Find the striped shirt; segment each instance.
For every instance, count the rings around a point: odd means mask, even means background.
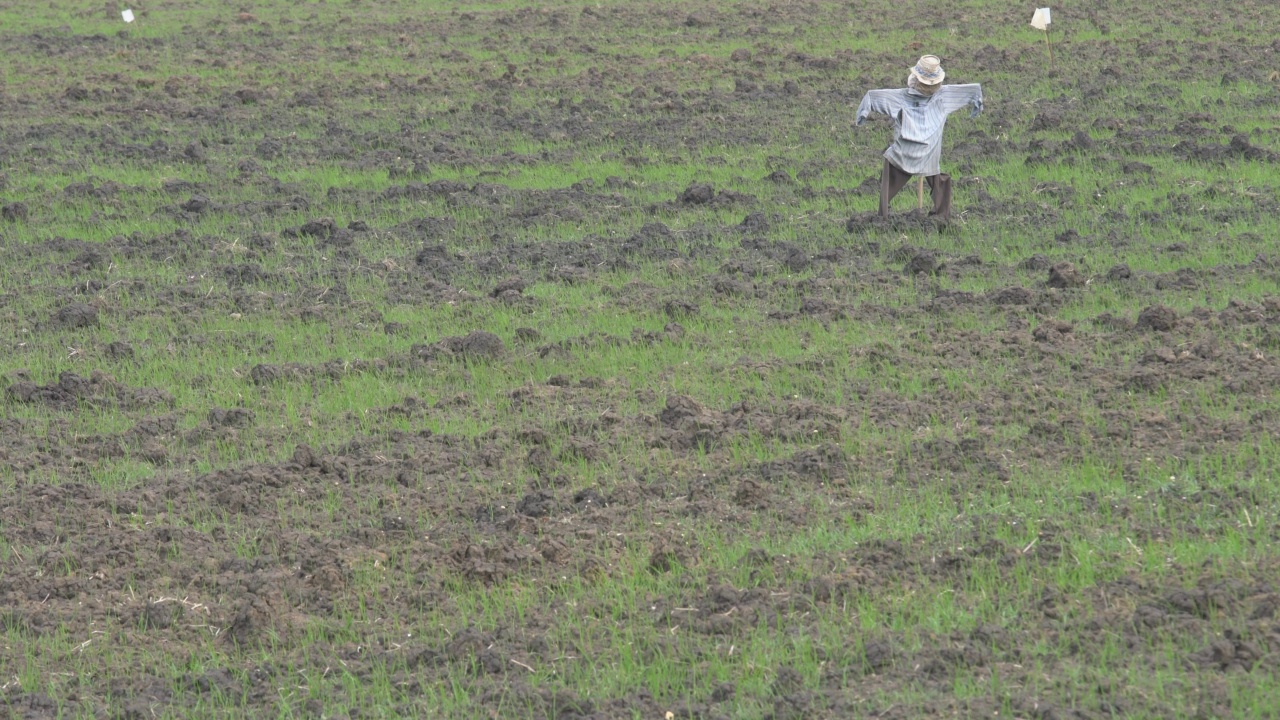
[[[910,174],[928,176],[939,174],[943,131],[948,115],[967,106],[973,107],[970,117],[976,116],[983,108],[981,85],[975,84],[944,85],[931,96],[925,96],[908,89],[885,89],[868,91],[859,105],[856,116],[856,124],[860,126],[871,113],[878,112],[894,118],[895,142],[884,152],[884,157],[895,166]]]

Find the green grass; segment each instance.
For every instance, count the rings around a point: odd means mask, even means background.
[[[0,398],[0,702],[20,716],[324,717],[656,717],[1038,716],[1044,707],[1117,717],[1269,716],[1277,702],[1267,580],[1275,571],[1275,341],[1276,111],[1280,87],[1264,59],[1277,24],[1268,4],[1078,7],[1054,13],[1055,71],[1022,10],[977,0],[945,9],[897,5],[601,3],[272,2],[247,6],[149,2],[127,28],[113,7],[0,5],[0,205],[25,204],[27,218],[0,221],[0,366],[7,385],[105,373],[119,386],[63,407]],[[877,196],[854,190],[878,174],[889,123],[851,124],[862,91],[898,84],[921,52],[939,53],[953,81],[984,83],[986,112],[951,117],[943,167],[956,178],[956,219],[949,227],[869,222]],[[412,359],[413,348],[480,329],[505,342],[502,359]],[[318,218],[368,223],[348,247],[295,232]],[[1174,308],[1183,324],[1160,334],[1116,327],[1152,304]],[[1052,290],[1036,257],[1073,264],[1088,285]],[[1223,147],[1241,134],[1262,156],[1199,159],[1186,145]],[[95,306],[97,326],[58,329],[51,319],[71,302]],[[751,198],[688,206],[677,199],[694,182]],[[909,278],[902,269],[922,249],[945,263],[938,275]],[[704,409],[689,427],[662,417],[677,395]],[[257,385],[257,365],[301,365],[303,376]],[[497,282],[516,276],[527,286],[513,303],[489,297]],[[244,425],[213,426],[213,410],[250,409]],[[173,402],[130,404],[132,388],[162,389]],[[1213,642],[1236,643],[1236,667],[1212,661]],[[1029,303],[997,306],[991,293],[1025,287]],[[453,195],[414,189],[436,180],[468,188]],[[97,196],[63,191],[76,183],[120,187]],[[537,491],[551,497],[545,515],[521,505]],[[213,207],[187,214],[178,207],[199,193]],[[738,228],[751,212],[764,213],[766,229]],[[1059,322],[1072,326],[1060,339],[1036,337]]]

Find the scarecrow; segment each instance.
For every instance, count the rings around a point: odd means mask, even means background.
[[[971,118],[983,110],[981,84],[942,85],[945,75],[938,57],[926,54],[911,68],[906,89],[884,89],[868,91],[859,105],[855,123],[860,126],[871,113],[878,112],[894,118],[895,140],[884,153],[885,161],[881,179],[879,215],[888,218],[890,201],[907,183],[913,175],[922,177],[919,198],[923,204],[923,181],[928,183],[933,204],[930,214],[948,222],[951,208],[951,177],[939,171],[943,131],[948,115],[966,106],[972,106]]]

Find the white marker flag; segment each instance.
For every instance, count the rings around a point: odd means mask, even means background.
[[[1036,9],[1030,24],[1036,29],[1047,30],[1047,26],[1051,23],[1051,12],[1049,7]]]
[[[121,12],[124,22],[129,23],[133,22],[135,18],[132,9],[126,9]]]

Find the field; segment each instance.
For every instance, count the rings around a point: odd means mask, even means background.
[[[0,8],[0,707],[16,718],[425,717],[472,718],[1278,718],[1280,706],[1280,39],[1280,16],[1269,1],[1070,2],[1053,8],[1053,68],[1028,7],[992,2],[454,2],[139,2],[128,26],[113,2],[5,3]],[[853,128],[854,109],[866,89],[903,86],[909,66],[924,52],[941,55],[950,82],[982,82],[986,111],[951,116],[942,162],[957,184],[952,223],[921,216],[909,188],[886,221],[876,216],[880,155],[893,133],[885,117]]]

